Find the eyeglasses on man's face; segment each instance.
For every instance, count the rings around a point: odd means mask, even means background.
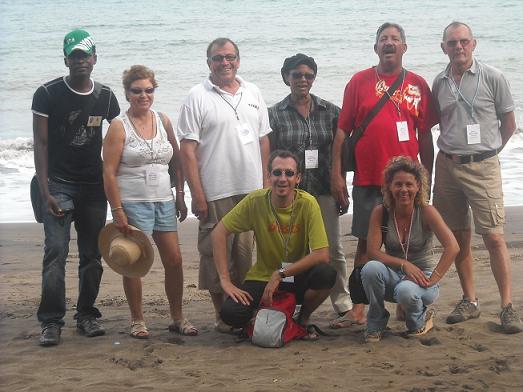
[[[446,41],[446,45],[450,47],[456,47],[458,43],[462,46],[460,47],[467,47],[471,42],[471,40],[469,39],[461,39],[459,40],[450,40]]]
[[[223,62],[224,59],[230,62],[237,61],[235,60],[239,57],[236,55],[229,54],[225,55],[221,55],[217,54],[219,55],[215,55],[210,58],[213,62],[219,63]]]

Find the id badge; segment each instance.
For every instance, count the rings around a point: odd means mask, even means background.
[[[305,150],[305,169],[314,169],[318,168],[318,150]]]
[[[101,125],[102,123],[102,116],[90,116],[88,117],[87,126],[90,127],[97,127]]]
[[[401,142],[405,141],[409,141],[409,137],[408,126],[407,121],[399,121],[395,123],[397,127],[398,140]]]
[[[237,125],[236,128],[238,135],[243,145],[244,144],[248,144],[254,142],[253,134],[252,133],[248,124],[247,123],[244,123]]]
[[[146,169],[145,175],[146,177],[146,184],[149,186],[153,187],[157,187],[159,184],[158,172],[155,170],[150,169]]]
[[[282,282],[294,283],[294,276],[288,276],[283,279]],[[292,263],[288,263],[282,262],[282,268],[286,268],[288,266],[292,265]]]
[[[477,144],[481,143],[480,124],[470,124],[468,125],[467,126],[467,143],[470,144]]]

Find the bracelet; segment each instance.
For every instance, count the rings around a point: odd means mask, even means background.
[[[176,191],[176,192],[181,194],[185,194],[185,192],[180,190]]]
[[[443,276],[436,270],[438,269],[434,269],[433,272],[433,274],[435,274],[441,279]]]
[[[406,263],[402,263],[400,267],[401,272],[404,273],[405,273],[404,268],[404,264]]]
[[[111,208],[111,212],[114,212],[121,209],[123,210],[123,207],[122,206],[118,206],[118,207]]]

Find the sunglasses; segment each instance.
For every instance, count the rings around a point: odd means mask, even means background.
[[[139,88],[130,88],[129,91],[133,94],[137,95],[141,95],[143,93],[149,94],[154,94],[155,90],[155,88],[151,87],[152,88],[147,88],[143,89]]]
[[[210,58],[213,62],[221,63],[224,59],[228,61],[228,62],[232,62],[236,60],[238,58],[237,55],[233,55],[229,54],[227,55],[215,55]]]
[[[278,177],[282,176],[282,174],[286,174],[284,175],[289,178],[294,176],[296,174],[295,171],[288,169],[283,170],[281,169],[273,169],[271,173],[273,176]]]
[[[471,41],[470,39],[461,39],[459,40],[450,40],[446,42],[447,46],[452,47],[456,47],[458,43],[459,42],[462,47],[465,47],[469,45]]]
[[[304,76],[306,80],[310,81],[314,79],[315,77],[316,76],[312,73],[306,73],[294,71],[290,73],[291,78],[296,79],[302,79]]]

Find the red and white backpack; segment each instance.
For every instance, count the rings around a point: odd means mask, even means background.
[[[247,335],[251,338],[251,342],[256,345],[263,347],[280,347],[292,340],[300,338],[307,335],[307,330],[293,319],[293,315],[296,307],[296,298],[294,293],[280,291],[273,294],[273,301],[270,307],[262,303],[252,319],[247,329]]]

